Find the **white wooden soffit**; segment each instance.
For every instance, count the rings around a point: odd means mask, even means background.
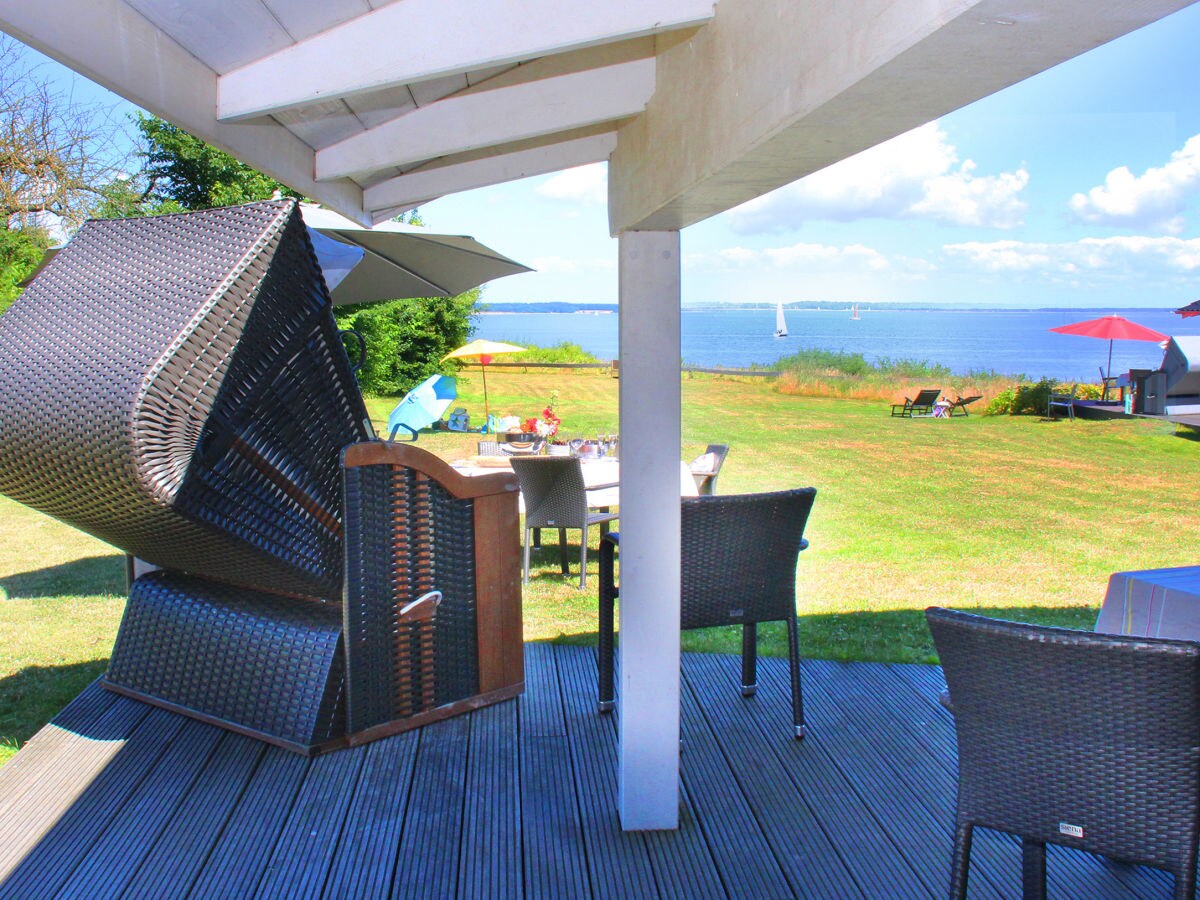
[[[363,201],[365,209],[377,220],[378,211],[413,207],[433,198],[460,191],[478,188],[606,160],[616,148],[616,130],[546,145],[418,170],[387,180],[364,190]]]
[[[720,0],[713,20],[686,42],[659,50],[656,92],[642,115],[622,125],[609,171],[610,231],[679,229],[738,205],[988,95],[1189,5],[1193,0],[971,0],[846,0],[828,5],[787,0]]]
[[[500,88],[456,95],[417,110],[316,152],[316,180],[353,177],[394,166],[400,167],[484,147],[491,147],[628,117],[641,112],[655,89],[655,60],[649,57]]]
[[[277,125],[257,126],[222,124],[213,117],[217,99],[217,75],[197,58],[121,0],[0,0],[0,29],[148,111],[167,120],[314,199],[367,226],[372,224],[362,210],[361,187],[349,181],[314,181],[312,149],[292,133]]]
[[[609,0],[579,3],[572,0],[404,0],[369,13],[223,75],[219,80],[218,118],[225,121],[261,115],[305,104],[497,66],[702,24],[713,16],[713,0]]]

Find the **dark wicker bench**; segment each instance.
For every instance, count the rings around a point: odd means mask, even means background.
[[[334,322],[330,299],[298,210],[291,200],[153,218],[88,222],[0,320],[0,492],[67,522],[163,570],[135,581],[106,680],[108,687],[305,752],[340,745],[512,694],[521,690],[516,479],[502,475],[467,482],[428,454],[377,443]]]

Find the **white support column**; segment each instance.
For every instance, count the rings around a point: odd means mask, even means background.
[[[678,231],[626,232],[619,236],[619,324],[621,471],[619,766],[619,811],[624,830],[677,829],[678,825],[679,736],[680,508],[679,466],[680,440],[680,240]]]

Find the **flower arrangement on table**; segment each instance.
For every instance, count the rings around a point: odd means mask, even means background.
[[[543,411],[541,418],[531,417],[525,420],[520,427],[523,434],[533,434],[545,438],[553,438],[558,432],[562,420],[555,414],[552,406],[548,405]]]
[[[558,391],[552,391],[549,401],[543,410],[540,418],[536,416],[525,419],[521,424],[520,429],[522,434],[533,435],[543,438],[552,439],[557,435],[561,424],[561,419],[555,414],[554,405],[558,396]]]

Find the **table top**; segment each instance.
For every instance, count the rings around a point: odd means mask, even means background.
[[[585,486],[589,487],[620,482],[619,459],[612,457],[580,458]],[[456,470],[465,475],[480,475],[500,471],[511,471],[510,457],[475,457],[450,463]],[[613,487],[589,492],[589,505],[595,507],[610,507],[619,505],[619,487]],[[687,463],[680,461],[680,496],[698,496],[697,486]]]
[[[1191,640],[1200,640],[1200,565],[1113,573],[1110,578],[1106,596],[1096,623],[1096,631],[1105,633]]]

